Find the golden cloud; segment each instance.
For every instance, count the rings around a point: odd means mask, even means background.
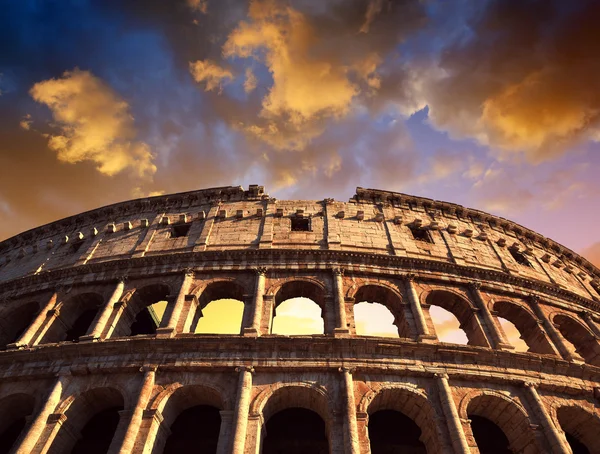
[[[199,83],[205,83],[205,91],[221,90],[222,84],[232,80],[234,75],[228,70],[209,60],[203,61],[200,60],[195,62],[191,62],[189,66],[190,67],[190,71],[195,81]]]
[[[37,83],[31,88],[30,93],[34,100],[49,107],[61,133],[47,135],[49,148],[56,152],[59,160],[68,163],[76,163],[84,161],[91,161],[95,163],[99,172],[105,175],[112,176],[129,168],[137,177],[149,177],[157,171],[153,161],[153,156],[148,145],[143,142],[135,141],[136,134],[133,117],[129,114],[129,106],[108,86],[89,72],[76,69],[64,73],[62,78],[48,80]]]

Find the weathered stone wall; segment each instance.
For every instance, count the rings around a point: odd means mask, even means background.
[[[14,453],[70,452],[87,420],[108,406],[123,408],[109,452],[157,453],[164,447],[174,419],[190,405],[209,404],[221,411],[218,453],[259,453],[267,419],[284,408],[302,407],[315,411],[325,422],[331,453],[369,453],[368,416],[382,409],[400,410],[417,424],[428,453],[477,453],[469,416],[481,416],[494,422],[507,436],[515,453],[570,453],[564,432],[577,437],[592,452],[598,452],[600,357],[598,270],[569,250],[511,222],[459,206],[400,194],[360,189],[349,203],[331,201],[275,201],[256,185],[247,191],[233,186],[116,204],[35,229],[0,243],[0,409],[0,433],[16,418],[26,417],[26,425],[14,446]],[[321,307],[325,334],[308,336],[271,335],[271,324],[277,304],[294,296],[308,296]],[[193,326],[209,301],[231,297],[245,303],[240,335],[194,335]],[[353,305],[364,300],[384,304],[394,315],[399,339],[356,336]],[[469,338],[469,345],[439,343],[429,312],[430,305],[441,306],[455,314]],[[163,298],[169,303],[156,334],[130,336],[132,322],[143,308]],[[515,352],[498,321],[499,316],[513,322],[530,348],[528,353]],[[77,343],[63,341],[86,310],[96,315]],[[292,222],[308,218],[309,231],[292,231]]]

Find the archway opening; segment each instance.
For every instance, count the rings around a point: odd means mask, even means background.
[[[357,304],[354,307],[355,326],[357,334],[383,336],[388,337],[404,337],[402,338],[414,337],[406,320],[405,312],[405,308],[399,295],[388,288],[380,285],[364,285],[354,294],[354,299]],[[371,305],[366,305],[362,303],[374,303]]]
[[[239,300],[225,298],[212,301],[203,308],[201,317],[199,319],[194,332],[205,334],[240,334],[245,306],[243,302]]]
[[[426,302],[429,306],[429,313],[434,324],[434,328],[437,328],[434,320],[437,314],[444,314],[442,323],[437,322],[440,326],[442,333],[442,338],[446,338],[444,331],[449,332],[450,328],[450,320],[446,313],[441,313],[436,307],[442,308],[452,313],[455,318],[459,321],[459,328],[464,331],[468,340],[467,344],[471,345],[489,347],[489,345],[482,328],[476,317],[472,306],[467,299],[452,292],[443,290],[434,290],[426,297]],[[452,328],[454,335],[454,340],[444,340],[445,342],[460,343],[464,343],[464,338],[460,336],[459,332]],[[445,320],[447,325],[441,325]]]
[[[121,405],[102,410],[94,415],[85,425],[81,431],[81,438],[75,444],[70,454],[103,454],[107,452],[112,440],[119,422],[119,412],[124,409]]]
[[[181,412],[170,427],[171,433],[165,444],[164,454],[177,454],[189,452],[199,452],[209,454],[216,453],[218,444],[221,421],[219,410],[213,406],[205,405],[197,405]]]
[[[413,420],[399,411],[389,410],[379,410],[369,416],[368,430],[371,449],[371,454],[386,454],[398,452],[416,454],[427,454],[426,446],[420,441],[421,434],[421,430]]]
[[[10,453],[12,447],[21,435],[27,423],[27,417],[33,413],[34,405],[34,398],[26,394],[17,394],[6,397],[0,401],[0,454]]]
[[[209,334],[241,334],[245,308],[244,300],[248,299],[244,288],[238,281],[219,281],[209,284],[202,292],[199,298],[198,305],[191,327],[191,332]]]
[[[320,334],[324,334],[324,322],[322,316],[322,310],[315,302],[308,298],[301,297],[297,298],[292,298],[283,302],[277,306],[273,320],[271,334],[295,335]]]
[[[59,311],[52,324],[39,343],[52,343],[66,341],[77,342],[79,338],[87,333],[104,301],[101,295],[94,293],[85,293],[73,297],[65,301],[61,306]]]
[[[38,303],[32,302],[33,303],[28,303],[14,310],[0,320],[0,344],[1,348],[5,348],[9,344],[16,342],[25,331],[34,319],[39,311],[39,307]]]
[[[85,335],[95,318],[98,311],[97,309],[88,309],[81,314],[73,323],[71,327],[66,332],[65,338],[64,340],[69,342],[78,342],[81,336]]]
[[[523,340],[520,332],[515,325],[510,321],[502,317],[496,317],[502,329],[505,334],[507,341],[514,347],[515,351],[520,352],[529,352],[529,347],[525,341]]]
[[[134,336],[141,335],[154,335],[161,323],[165,312],[167,308],[170,291],[169,286],[162,284],[152,284],[144,287],[136,291],[128,304],[128,308],[131,315],[135,314],[128,330],[128,335]]]
[[[488,419],[477,415],[469,415],[469,419],[471,420],[471,428],[480,453],[481,454],[513,454],[513,452],[509,446],[510,444],[508,439],[502,430],[494,423]]]
[[[357,335],[386,337],[399,338],[398,329],[394,324],[394,316],[390,310],[385,306],[378,303],[360,302],[354,306],[354,316],[356,332]]]
[[[266,424],[266,436],[263,442],[262,454],[279,454],[283,453],[290,454],[329,454],[329,447],[325,423],[321,417],[315,412],[304,408],[295,407],[282,410],[270,417]]]
[[[429,310],[432,321],[439,341],[443,342],[467,345],[469,342],[468,338],[465,332],[461,327],[460,322],[453,313],[439,306],[431,306]]]
[[[600,439],[597,434],[600,433],[600,418],[590,410],[589,412],[579,406],[573,405],[558,408],[556,414],[560,426],[565,433],[566,439],[574,454],[590,454],[600,452]]]
[[[584,358],[587,363],[594,365],[600,365],[600,345],[593,334],[583,324],[571,317],[559,314],[553,318],[553,322],[557,325],[560,332],[569,343],[574,346],[575,351]]]

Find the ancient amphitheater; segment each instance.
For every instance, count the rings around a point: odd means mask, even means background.
[[[351,201],[283,201],[270,198],[259,185],[248,188],[224,187],[130,201],[94,210],[31,230],[0,243],[0,452],[35,453],[334,453],[600,453],[600,377],[599,270],[569,249],[510,221],[458,205],[396,193],[359,188]],[[308,297],[321,308],[324,333],[294,336],[270,334],[278,306],[293,297]],[[239,333],[226,335],[194,334],[207,304],[225,298],[242,301],[244,309]],[[362,301],[384,304],[393,315],[399,338],[358,336],[355,328],[354,305]],[[439,306],[455,314],[468,338],[468,346],[439,342],[430,314],[430,306]],[[515,352],[497,318],[511,320],[530,350]],[[160,321],[151,306],[166,300],[166,309]]]

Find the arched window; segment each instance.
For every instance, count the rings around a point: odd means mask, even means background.
[[[571,448],[574,454],[591,454],[600,452],[600,437],[597,436],[600,432],[600,418],[597,414],[595,415],[578,406],[573,405],[558,407],[556,414],[559,423],[565,434],[567,441]]]
[[[169,428],[171,432],[161,431],[157,436],[152,453],[182,453],[191,452],[214,453],[218,452],[217,448],[219,441],[219,437],[221,422],[220,412],[223,408],[223,400],[216,390],[200,385],[186,385],[178,388],[158,406],[164,418],[164,426]],[[219,452],[226,452],[221,449]]]
[[[314,411],[303,408],[287,408],[276,413],[267,420],[266,425],[266,436],[263,442],[262,454],[278,454],[282,453],[291,454],[329,454],[329,446],[326,431],[325,423],[321,417]]]
[[[468,340],[468,345],[489,347],[489,344],[473,310],[473,308],[467,300],[451,292],[443,290],[435,290],[430,292],[426,299],[426,303],[431,306],[437,306],[453,314],[459,322],[459,326],[464,332]],[[431,315],[432,308],[434,312],[431,318],[436,314],[435,309],[430,307],[429,312]]]
[[[554,316],[553,321],[564,338],[574,346],[576,352],[584,358],[587,363],[594,365],[600,365],[600,345],[594,336],[587,327],[572,317],[560,314]]]
[[[23,305],[15,309],[0,319],[0,347],[4,348],[7,345],[16,342],[25,331],[34,319],[39,311],[39,306],[37,302],[32,302]]]
[[[471,430],[481,454],[486,454],[541,453],[536,441],[535,435],[532,431],[530,421],[523,409],[519,407],[517,403],[507,398],[489,394],[481,394],[472,398],[468,403],[466,410],[468,419],[471,420]]]
[[[405,317],[405,307],[402,303],[401,298],[391,290],[385,287],[376,285],[365,285],[358,290],[354,296],[355,303],[354,310],[354,317],[357,335],[367,335],[389,337],[413,337]]]
[[[517,351],[528,351],[533,353],[548,354],[555,354],[553,347],[534,316],[527,310],[520,305],[504,301],[499,301],[494,304],[493,309],[496,313],[507,336],[510,343],[514,346]],[[512,323],[512,327],[506,323],[502,322],[501,318],[506,320]]]
[[[85,392],[75,398],[65,413],[66,418],[59,430],[48,452],[50,454],[61,454],[65,453],[78,454],[98,454],[107,452],[113,440],[120,417],[119,412],[124,409],[124,399],[120,392],[113,388],[105,387],[103,388],[95,388]]]
[[[465,345],[468,344],[468,339],[466,333],[461,329],[459,321],[453,313],[439,306],[431,306],[429,311],[433,325],[434,325],[437,337],[440,342],[452,343]]]
[[[365,410],[369,414],[368,425],[368,433],[372,454],[383,454],[401,452],[420,454],[434,454],[449,451],[440,445],[441,438],[438,432],[438,419],[433,406],[425,395],[402,388],[382,389],[373,397]]]
[[[326,332],[324,308],[324,298],[321,288],[315,284],[303,281],[293,281],[285,284],[281,287],[275,296],[275,300],[274,315],[271,330],[271,334],[301,335],[302,334],[322,334]]]
[[[170,427],[171,434],[167,440],[163,454],[177,454],[191,452],[199,452],[209,454],[216,454],[219,440],[219,434],[221,422],[220,412],[217,408],[207,405],[198,405],[189,408],[181,412]]]
[[[77,342],[79,337],[85,335],[95,318],[104,301],[101,295],[94,293],[85,293],[73,297],[63,302],[58,310],[58,314],[54,319],[51,325],[42,338],[40,343],[51,343],[65,341]]]
[[[8,454],[15,443],[22,435],[27,422],[27,417],[33,413],[34,405],[34,398],[27,394],[14,394],[0,400],[0,454]]]
[[[384,454],[400,452],[409,452],[413,454],[427,454],[426,446],[420,441],[421,434],[421,430],[414,421],[402,413],[394,410],[381,410],[374,413],[369,416],[368,430],[371,450],[371,454]]]
[[[234,282],[228,281],[210,283],[200,296],[198,308],[195,315],[192,324],[191,331],[197,333],[232,334],[240,334],[241,332],[245,307],[244,303],[245,295],[244,288],[240,285]]]
[[[167,308],[167,300],[170,296],[170,288],[164,284],[152,284],[137,289],[127,303],[125,310],[117,322],[113,332],[109,333],[110,337],[147,335],[153,335],[162,322],[163,316]]]
[[[520,352],[529,352],[529,347],[522,337],[520,332],[515,325],[510,321],[502,317],[496,317],[499,323],[501,328],[504,333],[507,340],[515,349],[515,351]]]

